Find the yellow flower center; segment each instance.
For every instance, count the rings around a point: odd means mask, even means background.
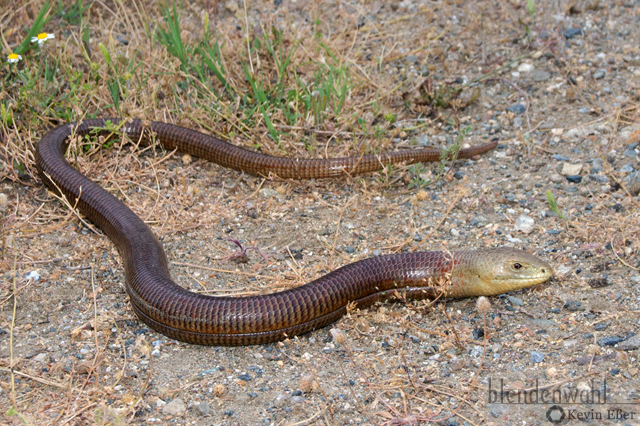
[[[46,40],[48,38],[48,34],[46,33],[39,33],[37,37],[38,40]]]
[[[10,60],[16,60],[18,59],[18,55],[14,53],[10,54],[8,56],[9,61]]]

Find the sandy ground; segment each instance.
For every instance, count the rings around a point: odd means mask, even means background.
[[[79,168],[114,192],[148,222],[164,244],[175,280],[190,290],[239,295],[275,291],[299,285],[349,262],[379,254],[419,248],[437,250],[506,245],[525,249],[552,263],[557,277],[536,288],[491,298],[492,308],[485,318],[475,309],[475,299],[387,304],[352,313],[333,325],[346,334],[346,343],[335,342],[328,327],[282,343],[248,347],[201,347],[176,342],[148,329],[132,312],[125,292],[121,259],[109,240],[69,215],[40,185],[2,181],[2,191],[8,198],[3,214],[31,224],[4,235],[0,315],[0,423],[20,424],[19,416],[8,416],[13,388],[21,414],[29,424],[130,424],[274,425],[419,424],[434,421],[448,425],[549,424],[564,415],[563,424],[640,424],[640,379],[638,375],[640,287],[639,198],[626,192],[629,173],[640,169],[636,102],[639,79],[638,1],[578,3],[573,14],[538,1],[533,35],[538,49],[520,51],[533,54],[496,74],[496,80],[480,85],[481,99],[459,113],[463,144],[475,145],[499,137],[498,149],[474,160],[460,161],[441,181],[420,189],[410,184],[436,175],[436,165],[426,165],[420,172],[404,167],[360,177],[304,182],[249,176],[177,154],[159,163],[154,172],[133,178],[163,155],[149,151],[139,155],[107,153],[98,171],[95,158],[80,157]],[[528,18],[526,7],[515,1],[501,6],[404,1],[390,8],[381,2],[326,4],[321,12],[349,14],[370,23],[386,23],[384,36],[397,39],[388,72],[408,72],[419,82],[424,67],[434,80],[472,79],[514,59],[513,46],[521,46],[524,32],[516,20]],[[454,126],[438,123],[399,135],[393,143],[444,146],[461,136]],[[447,29],[428,58],[416,45],[412,33]],[[229,238],[264,251],[249,250],[246,264],[224,259],[238,250]],[[486,19],[506,28],[480,37],[477,15],[484,10]],[[305,17],[308,5],[284,2],[280,7]],[[260,3],[249,15],[256,20],[277,6]],[[565,220],[551,210],[546,193],[551,191]],[[12,359],[15,375],[7,373]]]

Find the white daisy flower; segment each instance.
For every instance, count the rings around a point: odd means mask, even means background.
[[[54,34],[43,33],[39,33],[36,37],[32,37],[31,40],[32,43],[38,42],[39,45],[41,45],[47,41],[47,40],[55,38]]]
[[[14,53],[12,53],[7,56],[7,61],[10,63],[16,63],[21,60],[22,60],[22,56]]]

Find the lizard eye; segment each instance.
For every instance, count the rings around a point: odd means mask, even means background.
[[[513,268],[517,270],[519,270],[523,268],[523,265],[520,263],[517,262],[513,264]]]

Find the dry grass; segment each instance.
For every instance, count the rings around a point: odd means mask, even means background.
[[[70,366],[58,359],[42,369],[31,359],[13,357],[15,339],[27,339],[24,329],[15,326],[16,309],[34,282],[23,278],[31,265],[44,262],[62,266],[53,247],[36,252],[16,253],[17,244],[64,228],[80,226],[78,217],[43,191],[34,166],[33,148],[44,131],[64,122],[92,117],[127,116],[170,122],[209,132],[236,143],[276,155],[333,157],[380,151],[406,145],[391,142],[396,136],[405,142],[429,125],[463,127],[462,109],[471,101],[463,95],[444,98],[447,108],[440,107],[446,92],[429,79],[397,72],[396,65],[419,50],[424,56],[420,65],[433,72],[433,63],[447,65],[447,52],[436,45],[451,25],[408,27],[408,23],[431,22],[436,14],[447,11],[426,8],[385,21],[367,22],[367,12],[345,4],[328,19],[324,5],[307,4],[308,22],[300,22],[300,11],[258,3],[245,15],[243,2],[194,1],[181,6],[180,34],[186,56],[181,60],[178,46],[174,55],[159,41],[157,30],[167,30],[166,11],[158,2],[135,2],[93,3],[82,19],[65,20],[54,5],[44,29],[57,35],[42,48],[23,53],[23,62],[0,67],[0,178],[10,190],[20,188],[3,208],[0,269],[9,280],[0,283],[0,309],[11,314],[0,319],[0,326],[8,331],[10,357],[0,359],[0,380],[3,421],[28,424],[125,424],[135,421],[135,414],[144,406],[154,359],[144,340],[138,338],[129,352],[119,331],[110,330],[123,320],[114,313],[98,316],[72,331],[71,340],[91,347],[93,355]],[[205,165],[184,157],[178,182],[165,167],[177,154],[117,143],[105,151],[99,141],[76,141],[69,159],[84,173],[118,196],[145,220],[153,224],[159,237],[200,227],[213,229],[228,209],[246,205],[247,196],[261,187],[241,181],[247,192],[226,205],[198,206],[198,189],[188,183]],[[345,344],[346,353],[373,397],[359,408],[374,423],[398,424],[447,418],[433,402],[457,400],[458,407],[473,415],[478,414],[468,396],[478,391],[477,375],[454,391],[411,378],[408,367],[396,364],[398,372],[390,383],[375,380],[382,361],[356,359]],[[640,222],[637,202],[630,195],[620,199],[604,193],[593,208],[599,214],[593,222],[574,218],[569,199],[556,199],[566,215],[566,234],[587,246],[611,244],[620,259],[640,248]],[[45,1],[0,0],[1,58],[19,46]],[[287,272],[269,270],[266,264],[244,273],[264,284],[238,290],[239,294],[277,290],[306,281],[293,262]],[[450,44],[463,55],[471,55],[479,31],[496,39],[507,29],[479,18],[471,20]],[[420,168],[402,168],[380,174],[378,187],[363,189],[371,194],[405,183],[422,186]],[[616,129],[638,120],[638,106],[627,106],[600,120],[615,123]],[[92,259],[94,250],[114,252],[106,238],[95,236],[94,245],[77,254],[77,259]],[[210,49],[208,59],[225,71],[220,77],[196,49],[199,45]],[[94,306],[102,289],[94,286],[93,268],[87,296]],[[321,418],[334,425],[330,403],[308,422]],[[323,243],[333,254],[340,229],[339,220],[335,235]],[[615,131],[604,149],[619,149],[626,141],[617,141]],[[388,244],[396,251],[411,242],[412,235]],[[143,360],[147,369],[134,376],[131,363]],[[455,328],[445,341],[449,347],[470,342],[455,340]],[[504,55],[516,60],[533,53],[507,51]],[[487,12],[491,17],[514,13],[498,7]],[[299,359],[295,361],[313,377],[316,371]],[[161,188],[175,188],[171,198],[161,196]],[[400,402],[389,403],[388,394],[400,392]],[[290,194],[291,184],[283,181],[278,189]],[[499,44],[486,46],[483,38],[482,51],[498,50]],[[399,38],[415,49],[398,49]],[[228,271],[237,277],[238,271],[208,268],[214,273]],[[335,206],[338,216],[350,205]],[[500,67],[487,62],[484,72]],[[446,212],[464,195],[461,190]],[[215,251],[224,253],[228,245],[218,245]],[[620,215],[612,207],[619,204],[625,213]],[[315,269],[330,269],[335,265],[323,264]],[[174,264],[194,269],[187,262]],[[400,319],[408,328],[416,325]],[[622,179],[612,170],[612,179]],[[91,36],[83,41],[84,30]]]

